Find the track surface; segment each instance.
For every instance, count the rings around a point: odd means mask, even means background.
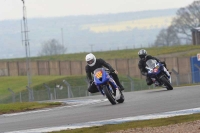
[[[0,115],[0,132],[17,131],[22,130],[39,128],[60,126],[70,124],[86,122],[103,120],[119,118],[133,116],[143,115],[157,113],[172,111],[187,109],[200,107],[200,86],[191,86],[189,87],[181,87],[175,88],[171,91],[167,91],[165,88],[161,89],[142,91],[132,92],[128,92],[124,93],[125,98],[125,102],[121,104],[113,105],[110,104],[109,101],[105,101],[105,97],[101,95],[97,96],[93,96],[81,98],[76,98],[76,100],[80,100],[83,103],[89,99],[94,100],[104,100],[104,101],[86,105],[69,107],[69,106],[50,109],[40,111],[32,112],[28,112],[19,114],[9,115]],[[63,99],[67,101],[75,99],[73,99]]]

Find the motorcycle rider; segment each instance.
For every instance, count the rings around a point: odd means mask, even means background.
[[[146,81],[147,85],[152,85],[153,83],[152,79],[147,75],[147,71],[145,67],[146,67],[146,61],[150,59],[153,59],[157,61],[158,62],[159,62],[164,65],[165,69],[166,68],[166,74],[169,75],[171,74],[169,73],[167,68],[166,67],[166,65],[165,61],[161,61],[155,57],[152,56],[147,54],[147,51],[144,49],[140,49],[142,50],[139,50],[138,54],[140,59],[138,65],[139,68],[142,75],[145,76],[146,76]]]
[[[119,81],[117,74],[118,72],[112,68],[112,66],[108,63],[106,62],[102,59],[101,58],[97,59],[96,58],[92,53],[90,53],[86,55],[85,59],[87,63],[87,65],[85,67],[86,74],[89,81],[90,85],[88,89],[88,91],[92,93],[99,92],[99,91],[93,81],[93,78],[91,74],[93,74],[93,73],[95,69],[104,67],[108,69],[109,69],[110,73],[110,74],[113,78],[116,83],[120,88],[122,90],[124,90],[124,88]]]

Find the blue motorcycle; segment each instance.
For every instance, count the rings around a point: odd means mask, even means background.
[[[150,59],[146,61],[146,68],[148,72],[147,76],[149,76],[152,80],[154,82],[155,86],[161,86],[167,88],[167,90],[173,90],[173,88],[171,84],[171,76],[165,67],[161,63],[156,61],[157,60],[151,59]]]
[[[124,96],[122,92],[113,79],[109,74],[109,70],[107,70],[104,68],[99,68],[95,70],[94,73],[93,78],[94,76],[94,82],[98,89],[101,94],[107,97],[107,98],[110,102],[110,103],[114,105],[115,104],[118,102],[119,103],[123,103],[124,101]]]

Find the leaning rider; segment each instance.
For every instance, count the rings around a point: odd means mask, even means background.
[[[167,68],[166,68],[166,64],[165,61],[161,61],[155,57],[151,56],[152,55],[147,55],[147,51],[145,49],[141,49],[140,51],[139,49],[138,55],[140,59],[138,65],[139,68],[142,75],[145,76],[146,76],[146,81],[147,85],[152,85],[153,83],[152,79],[147,75],[147,71],[145,67],[146,67],[146,61],[150,59],[152,59],[157,60],[155,61],[162,63],[160,64],[164,64],[163,65],[166,69],[166,73],[168,75],[170,75],[170,73],[169,73]]]
[[[99,92],[99,91],[96,86],[93,82],[93,77],[92,79],[91,73],[92,75],[95,69],[104,67],[108,69],[109,69],[110,73],[110,74],[113,78],[114,80],[121,90],[124,90],[124,88],[119,81],[118,75],[117,74],[118,72],[112,68],[112,66],[108,63],[106,62],[102,59],[101,58],[97,59],[96,58],[92,53],[90,53],[86,55],[85,59],[87,63],[86,67],[85,65],[85,69],[87,77],[87,78],[89,81],[90,85],[88,89],[89,92],[94,93]]]

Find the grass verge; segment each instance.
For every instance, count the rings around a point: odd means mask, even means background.
[[[63,104],[58,102],[46,103],[30,102],[25,102],[23,103],[18,103],[4,104],[0,104],[0,114],[7,114],[11,113],[22,112],[27,111],[40,109],[44,108],[55,107],[60,106]]]
[[[120,124],[106,125],[102,126],[98,126],[86,128],[76,129],[71,130],[67,130],[52,132],[50,133],[100,133],[113,132],[121,130],[125,130],[133,128],[137,128],[152,127],[166,126],[168,125],[182,123],[191,121],[200,120],[200,114],[193,114],[191,115],[177,116],[175,117],[165,118],[150,120],[146,120],[138,121],[128,122]]]

